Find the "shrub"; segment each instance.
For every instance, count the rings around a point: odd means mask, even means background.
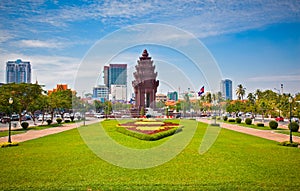
[[[62,120],[61,118],[57,118],[56,121],[58,124],[61,124]]]
[[[231,118],[227,120],[229,121],[227,122],[235,122],[235,119]]]
[[[251,125],[252,123],[252,119],[251,118],[247,118],[246,117],[245,122],[247,125]]]
[[[212,116],[211,120],[212,119],[217,119],[217,117],[216,116]]]
[[[73,122],[74,120],[74,116],[70,116],[71,121]]]
[[[236,118],[235,122],[236,120],[236,123],[241,123],[242,119],[240,118]]]
[[[68,119],[64,120],[65,124],[66,123],[72,122]]]
[[[257,123],[257,126],[260,127],[264,127],[264,123]]]
[[[24,130],[25,130],[29,127],[29,123],[27,122],[22,122],[21,125]]]
[[[269,127],[272,129],[277,129],[278,125],[278,123],[276,121],[272,120],[269,122]]]
[[[292,132],[298,132],[299,128],[299,124],[296,122],[291,122],[288,126],[289,130],[290,128]]]
[[[46,121],[49,126],[52,122],[52,120],[51,119],[47,119]]]
[[[296,142],[290,143],[290,141],[285,141],[278,144],[282,145],[280,146],[285,146],[294,147],[298,147],[298,146],[300,143]]]
[[[13,146],[17,146],[20,144],[18,142],[14,142],[10,143],[6,142],[4,143],[0,143],[0,148],[8,147]]]
[[[227,121],[228,119],[227,115],[226,117],[225,115],[223,118],[224,121]]]

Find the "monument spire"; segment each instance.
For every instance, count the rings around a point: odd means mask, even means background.
[[[133,73],[134,77],[134,81],[132,81],[133,89],[134,87],[135,97],[135,108],[139,111],[148,107],[155,109],[155,100],[156,96],[157,88],[159,84],[159,80],[156,80],[157,74],[157,72],[155,72],[155,65],[154,65],[152,60],[149,56],[148,51],[145,49],[142,54],[142,55],[137,62],[138,63],[135,67],[136,71]]]

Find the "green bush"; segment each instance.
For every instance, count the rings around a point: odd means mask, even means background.
[[[212,116],[211,120],[212,119],[217,119],[217,117],[216,116]]]
[[[290,128],[292,132],[298,132],[299,128],[299,124],[296,122],[291,122],[288,126],[289,130]]]
[[[278,122],[274,121],[275,120],[271,120],[269,123],[269,127],[272,129],[277,129],[278,125]]]
[[[13,146],[17,146],[20,144],[18,142],[14,142],[10,143],[6,142],[4,143],[0,143],[0,148],[9,147]]]
[[[71,121],[73,122],[74,120],[74,116],[70,116]]]
[[[22,122],[21,125],[24,130],[25,130],[29,127],[29,123],[27,122]]]
[[[51,119],[47,119],[46,121],[49,126],[52,122],[52,120]]]
[[[236,118],[235,122],[236,120],[236,123],[241,123],[242,119],[240,118]]]
[[[298,146],[300,143],[296,142],[290,143],[289,141],[285,141],[278,144],[282,145],[280,146],[285,146],[294,147],[298,147]]]
[[[259,127],[264,127],[264,123],[257,123],[256,125]]]
[[[227,120],[229,121],[227,122],[235,122],[235,119],[231,118]]]
[[[252,123],[252,119],[251,118],[247,118],[246,117],[245,122],[247,125],[251,125]]]
[[[57,118],[56,121],[58,124],[61,124],[62,120],[61,118]]]
[[[228,119],[227,115],[226,117],[225,115],[223,118],[224,121],[227,121]]]
[[[69,123],[72,122],[68,119],[65,119],[64,121],[65,123]]]

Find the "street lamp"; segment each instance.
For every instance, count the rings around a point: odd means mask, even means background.
[[[86,115],[85,114],[86,106],[84,102],[83,107],[84,105],[83,118],[83,126],[85,126],[85,121],[86,119],[85,120]]]
[[[9,125],[8,134],[9,132],[8,137],[8,143],[9,143],[13,142],[11,140],[11,119],[12,113],[11,115],[12,111],[11,106],[13,102],[13,99],[10,97],[8,101],[10,105],[10,111],[9,112],[10,116],[9,121]]]
[[[289,100],[288,100],[290,104],[290,117],[289,122],[290,120],[290,126],[289,124],[290,128],[290,143],[293,143],[292,138],[292,127],[291,123],[292,113],[292,104],[293,100],[292,97],[289,97]]]

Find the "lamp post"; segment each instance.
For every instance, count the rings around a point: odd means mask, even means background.
[[[290,126],[290,143],[293,143],[292,136],[292,127],[291,123],[292,113],[292,101],[293,101],[292,97],[289,97],[290,109],[290,120],[289,118]]]
[[[86,118],[85,120],[86,114],[85,116],[86,106],[84,102],[83,107],[84,105],[83,118],[83,126],[85,126],[85,122]]]
[[[9,121],[9,125],[8,134],[9,132],[8,137],[8,143],[9,143],[13,142],[11,140],[11,119],[12,113],[11,115],[12,111],[11,106],[13,102],[13,99],[10,97],[8,101],[10,105],[10,108],[9,115],[10,113],[9,118],[10,116]]]

